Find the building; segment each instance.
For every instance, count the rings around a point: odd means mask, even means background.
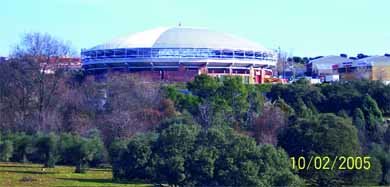
[[[82,67],[86,72],[94,74],[99,74],[111,71],[117,71],[134,73],[156,80],[179,81],[190,81],[197,75],[202,74],[206,74],[219,77],[229,75],[238,76],[242,76],[247,83],[263,83],[272,79],[273,73],[271,69],[276,66],[277,56],[275,52],[253,42],[228,34],[200,28],[176,27],[170,28],[158,28],[118,38],[101,45],[88,49],[84,49],[81,53]]]
[[[338,64],[348,64],[353,62],[353,60],[342,56],[338,56],[332,55],[331,56],[327,56],[318,58],[316,59],[310,60],[307,66],[307,73],[313,77],[324,77],[328,75],[333,75],[338,74],[337,68],[338,69]]]
[[[340,79],[345,80],[356,80],[360,79],[375,80],[381,80],[386,83],[390,83],[390,56],[372,56],[370,57],[362,58],[349,63],[343,63],[339,64],[338,71],[340,75]]]
[[[44,58],[36,60],[39,62],[39,63],[41,71],[45,73],[46,74],[53,74],[58,70],[72,71],[76,71],[81,70],[81,63],[80,58],[68,57],[51,57],[50,59],[46,59]]]

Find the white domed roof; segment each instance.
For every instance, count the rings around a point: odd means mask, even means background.
[[[222,49],[242,50],[265,51],[270,51],[262,46],[248,40],[224,33],[199,28],[177,27],[173,27],[171,28],[157,28],[134,34],[114,39],[106,44],[99,45],[89,50],[117,49],[120,48],[199,48]]]

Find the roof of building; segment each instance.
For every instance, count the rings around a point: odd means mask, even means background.
[[[157,28],[138,33],[132,34],[114,39],[104,44],[96,46],[89,50],[117,49],[120,48],[198,48],[221,49],[244,50],[248,50],[269,52],[269,50],[258,44],[245,39],[228,34],[201,28],[178,27],[164,28]]]
[[[360,59],[353,61],[352,65],[353,67],[364,66],[390,66],[390,57],[388,56],[372,56],[368,57]]]
[[[349,59],[345,57],[336,56],[334,55],[330,55],[332,56],[327,56],[313,60],[310,61],[315,69],[332,69],[333,67],[333,65],[345,63],[349,63],[353,61],[354,60]]]

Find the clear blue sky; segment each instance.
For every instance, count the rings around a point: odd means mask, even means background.
[[[31,31],[46,32],[63,39],[71,41],[75,49],[88,48],[122,35],[162,26],[175,26],[180,22],[185,26],[204,27],[237,35],[254,41],[267,47],[275,49],[279,47],[291,55],[308,56],[326,55],[344,53],[355,55],[359,53],[365,53],[370,55],[390,53],[390,0],[384,0],[228,0],[73,0],[3,0],[0,9],[0,56],[7,56],[11,46],[18,42],[22,33]]]

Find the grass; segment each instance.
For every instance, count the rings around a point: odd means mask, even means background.
[[[37,186],[42,187],[84,187],[97,187],[101,186],[108,187],[146,187],[151,185],[139,183],[117,183],[112,181],[112,173],[110,169],[90,169],[84,174],[78,174],[74,173],[74,167],[66,166],[57,166],[54,168],[45,168],[45,170],[42,169],[42,165],[36,164],[5,163],[0,162],[0,187],[33,187]]]

